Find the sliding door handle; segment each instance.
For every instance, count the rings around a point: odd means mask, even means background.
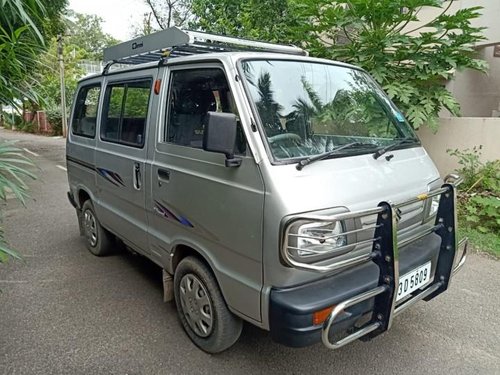
[[[136,190],[140,190],[141,189],[142,181],[141,171],[141,167],[140,163],[136,162],[135,161],[133,168],[133,183],[134,187]]]

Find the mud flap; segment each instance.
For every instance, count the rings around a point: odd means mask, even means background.
[[[83,213],[80,209],[76,208],[76,212],[78,220],[80,235],[80,236],[84,236],[85,234],[84,224],[83,217]]]
[[[169,302],[173,300],[174,299],[173,282],[173,276],[170,274],[164,269],[162,270],[163,276],[163,280],[164,302]]]

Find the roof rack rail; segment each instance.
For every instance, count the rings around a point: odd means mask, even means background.
[[[141,37],[104,49],[103,61],[107,63],[104,73],[106,73],[112,63],[129,64],[137,64],[156,61],[167,58],[214,52],[243,51],[249,51],[272,52],[297,55],[309,55],[306,51],[298,47],[249,40],[189,30],[182,30],[176,27],[169,28],[146,36]]]

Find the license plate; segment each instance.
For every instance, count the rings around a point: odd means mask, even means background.
[[[411,293],[416,290],[421,288],[426,285],[430,281],[431,277],[431,262],[430,262],[418,267],[402,276],[399,279],[399,284],[397,288],[397,294],[396,301],[398,301]]]

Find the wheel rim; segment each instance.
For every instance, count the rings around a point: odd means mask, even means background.
[[[92,247],[95,247],[97,243],[98,239],[97,228],[96,220],[93,214],[90,210],[85,210],[84,214],[85,234],[87,239]]]
[[[180,302],[183,314],[190,328],[200,337],[206,337],[211,334],[213,327],[213,311],[211,302],[206,289],[202,282],[193,274],[185,274],[180,281]]]

